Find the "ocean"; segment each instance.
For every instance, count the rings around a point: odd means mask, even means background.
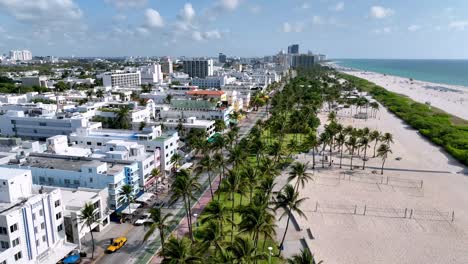
[[[344,67],[392,75],[408,78],[412,78],[416,80],[424,81],[442,84],[457,85],[468,87],[468,60],[414,60],[392,59],[336,59],[332,61],[336,64]]]

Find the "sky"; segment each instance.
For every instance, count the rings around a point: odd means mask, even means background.
[[[216,56],[220,51],[230,56],[257,57],[274,54],[294,43],[300,44],[300,51],[326,54],[331,58],[390,58],[413,59],[468,59],[468,0],[268,0],[193,0],[189,1],[175,0],[0,0],[0,54],[13,49],[30,49],[34,55],[73,56]]]

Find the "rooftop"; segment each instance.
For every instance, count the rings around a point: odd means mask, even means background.
[[[196,90],[192,91],[188,91],[187,94],[188,95],[213,95],[220,96],[225,94],[225,92],[224,91],[212,90]]]
[[[172,100],[171,103],[171,107],[175,108],[200,109],[214,109],[216,108],[216,104],[205,100]]]
[[[3,180],[8,180],[16,177],[22,175],[26,174],[30,172],[29,170],[20,169],[4,168],[0,168],[0,179]]]

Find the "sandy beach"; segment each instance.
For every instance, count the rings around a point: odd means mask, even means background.
[[[340,69],[345,73],[361,78],[365,79],[385,88],[390,91],[405,95],[420,103],[424,103],[429,102],[433,106],[443,110],[446,112],[464,119],[468,120],[468,87],[450,85],[433,83],[416,80],[411,81],[411,79],[394,76],[371,72],[359,71],[351,71]]]
[[[338,113],[340,123],[360,128],[364,127],[394,134],[394,144],[390,145],[393,152],[387,160],[385,173],[380,175],[381,158],[371,158],[367,163],[368,168],[364,170],[357,168],[351,171],[349,167],[349,156],[345,155],[342,169],[338,169],[339,158],[336,152],[333,157],[334,167],[322,169],[319,161],[314,172],[315,181],[307,184],[300,194],[308,199],[302,208],[308,219],[298,218],[300,230],[292,229],[286,240],[286,246],[294,247],[293,240],[300,238],[305,239],[318,259],[328,264],[361,264],[394,263],[406,264],[439,263],[464,264],[468,262],[468,169],[462,165],[424,138],[420,134],[382,107],[376,118],[361,120],[351,118],[348,110],[343,110]],[[299,154],[297,160],[303,162],[312,162],[311,155]],[[362,165],[362,159],[354,157],[354,165]],[[324,112],[319,115],[324,124],[328,113]],[[280,178],[284,180],[287,176],[286,171]],[[372,146],[367,153],[372,156]],[[286,252],[293,249],[286,248]],[[285,225],[280,222],[279,226]]]

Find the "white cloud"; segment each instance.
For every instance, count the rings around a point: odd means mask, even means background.
[[[385,27],[381,29],[376,29],[372,31],[376,34],[387,34],[392,32],[392,28],[390,27]]]
[[[190,21],[194,18],[196,13],[195,12],[194,8],[193,8],[192,4],[188,3],[186,3],[183,8],[180,12],[178,17],[185,21]]]
[[[332,9],[335,11],[340,12],[338,11],[343,11],[345,6],[344,2],[338,2]]]
[[[370,16],[377,19],[380,19],[388,17],[394,14],[394,12],[392,9],[383,7],[381,6],[372,6],[370,10]]]
[[[299,33],[303,31],[304,27],[304,23],[300,22],[291,23],[289,22],[284,22],[282,27],[282,31],[285,33],[293,33],[291,32]]]
[[[251,13],[256,14],[260,13],[262,9],[261,6],[257,5],[254,5],[250,7],[249,10]]]
[[[197,41],[202,41],[203,39],[202,33],[198,31],[193,31],[192,34],[192,38]]]
[[[240,3],[240,0],[221,0],[220,3],[221,7],[222,7],[227,10],[236,10]]]
[[[303,9],[310,9],[311,7],[312,6],[308,3],[306,2],[304,2],[301,7]]]
[[[24,21],[37,21],[42,23],[50,21],[56,22],[60,21],[75,20],[81,18],[82,14],[82,10],[77,6],[73,0],[0,0],[0,9],[5,11],[16,18],[17,20]]]
[[[117,22],[125,21],[127,18],[128,17],[122,14],[118,14],[114,16],[113,17],[112,19]]]
[[[145,12],[146,26],[150,28],[161,28],[164,26],[164,22],[162,17],[161,16],[158,11],[150,8],[147,8]]]
[[[460,20],[458,21],[454,21],[449,24],[449,29],[458,30],[462,31],[466,29],[468,26],[468,20]]]
[[[421,26],[419,25],[411,25],[408,27],[408,31],[413,32],[417,31],[421,29]]]
[[[0,28],[0,33],[5,33],[6,31],[1,25]]]
[[[204,38],[207,39],[221,39],[222,35],[218,30],[213,30],[209,31],[206,31],[203,35]]]
[[[103,0],[107,3],[112,4],[118,8],[129,8],[140,7],[146,5],[147,1],[148,0]],[[93,0],[96,1],[98,0]]]
[[[313,24],[317,25],[324,24],[324,21],[322,17],[320,16],[315,15],[314,17],[313,15],[312,22]]]

